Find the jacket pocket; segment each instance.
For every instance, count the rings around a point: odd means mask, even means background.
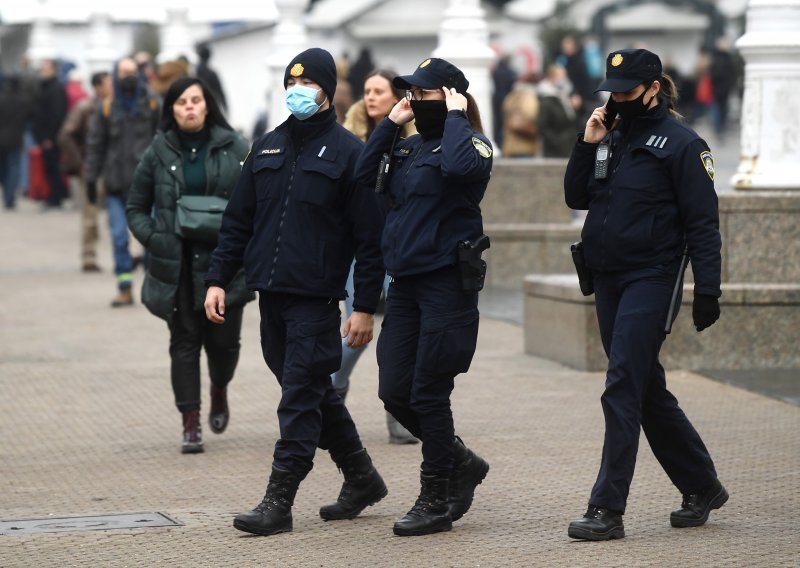
[[[301,163],[301,168],[305,173],[303,181],[296,186],[295,191],[298,200],[318,206],[329,208],[335,208],[338,202],[340,181],[344,172],[344,164],[321,159],[309,159]]]
[[[477,345],[479,322],[479,313],[477,307],[473,306],[468,308],[454,312],[443,314],[423,320],[420,341],[421,348],[420,359],[424,370],[435,375],[455,375],[468,371]]]
[[[286,361],[291,361],[292,371],[313,376],[328,376],[338,370],[341,365],[341,338],[339,334],[340,318],[337,312],[331,311],[318,320],[300,322],[290,331],[287,348]]]
[[[277,199],[280,194],[280,190],[277,172],[283,167],[285,160],[285,154],[279,154],[277,155],[261,155],[255,156],[252,162],[251,170],[254,175],[256,192],[256,197],[258,201],[266,199]]]

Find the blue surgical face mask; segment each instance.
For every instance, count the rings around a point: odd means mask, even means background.
[[[295,85],[288,90],[286,96],[286,104],[289,111],[299,120],[305,120],[317,113],[322,105],[316,103],[316,98],[319,90],[301,85]]]

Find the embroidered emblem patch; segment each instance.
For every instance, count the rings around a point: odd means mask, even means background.
[[[714,182],[714,164],[713,157],[710,151],[704,151],[700,153],[700,158],[703,165],[710,179]]]
[[[290,73],[290,75],[294,77],[298,77],[302,75],[304,71],[304,67],[301,63],[297,63],[291,68]]]
[[[472,143],[482,158],[487,159],[491,157],[493,152],[491,146],[486,143],[482,140],[476,137],[472,137]]]
[[[618,67],[623,61],[623,57],[621,54],[617,53],[618,54],[615,54],[611,60],[611,65],[614,67]]]
[[[422,62],[419,66],[419,68],[423,68],[427,66],[431,63],[431,59],[426,59],[426,60]]]

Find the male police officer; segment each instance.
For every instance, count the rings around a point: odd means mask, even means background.
[[[609,358],[606,385],[601,399],[607,427],[600,469],[585,516],[571,523],[567,534],[574,538],[601,540],[625,537],[622,519],[635,464],[641,426],[658,461],[683,495],[682,507],[671,513],[670,522],[675,528],[704,525],[711,510],[723,506],[729,495],[719,481],[712,460],[700,437],[666,387],[664,370],[657,358],[663,342],[671,295],[680,271],[682,251],[688,250],[694,274],[693,321],[698,332],[713,324],[719,316],[721,257],[717,199],[713,184],[713,159],[706,143],[674,117],[675,86],[663,72],[659,57],[644,49],[631,49],[612,52],[607,58],[607,78],[598,90],[613,92],[607,106],[595,109],[571,155],[564,182],[566,203],[572,209],[589,209],[582,233],[587,265],[593,277],[597,312],[603,346]]]
[[[346,478],[337,502],[319,510],[323,520],[352,518],[387,494],[386,486],[371,462],[342,399],[335,392],[329,376],[340,367],[341,351],[339,300],[343,298],[351,258],[356,257],[354,311],[341,332],[353,347],[362,347],[373,338],[373,315],[382,287],[384,269],[380,252],[381,214],[372,189],[356,184],[352,170],[364,144],[338,124],[331,102],[336,88],[336,67],[329,52],[314,47],[297,55],[285,69],[286,103],[292,114],[287,121],[258,139],[244,163],[239,182],[226,209],[219,238],[206,279],[208,287],[205,309],[210,321],[224,322],[224,288],[243,263],[249,288],[259,291],[263,356],[283,388],[278,410],[280,437],[275,446],[272,471],[264,500],[252,511],[236,516],[233,527],[251,533],[268,535],[292,530],[291,508],[299,484],[312,468],[316,447],[327,449]]]

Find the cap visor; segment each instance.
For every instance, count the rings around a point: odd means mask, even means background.
[[[595,93],[603,91],[608,92],[624,93],[630,91],[643,82],[643,80],[635,79],[611,78],[604,81],[595,89]]]
[[[417,74],[417,75],[396,76],[392,81],[392,84],[399,89],[408,89],[413,86],[419,87],[425,89],[437,89],[441,86]]]

